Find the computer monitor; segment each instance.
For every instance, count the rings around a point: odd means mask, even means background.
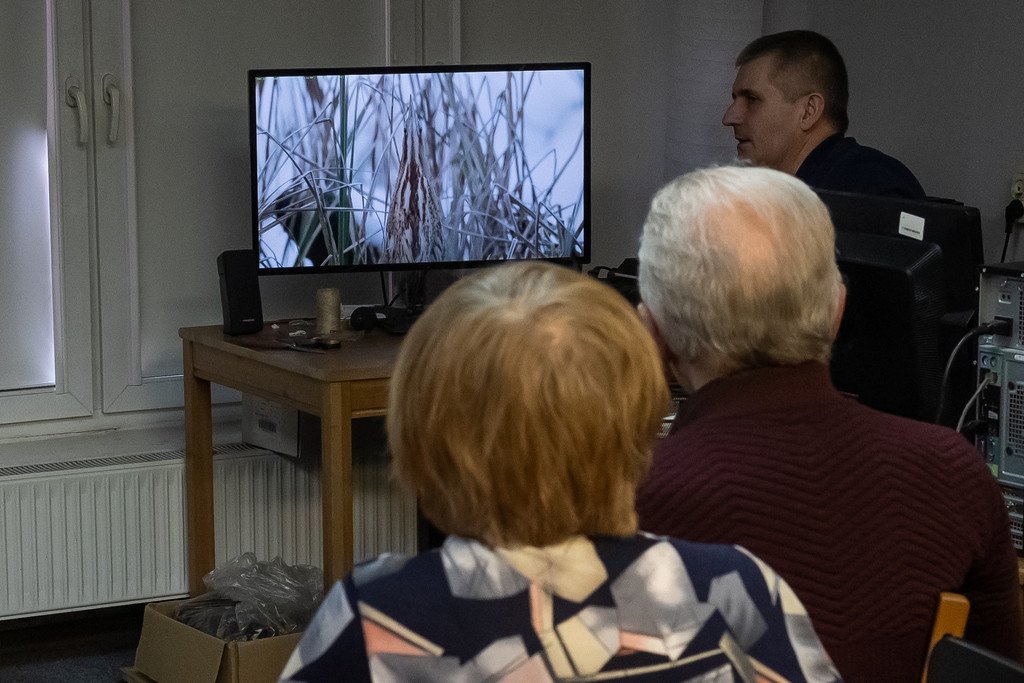
[[[847,282],[847,311],[833,352],[832,373],[837,388],[858,396],[862,402],[882,410],[927,421],[935,421],[944,367],[958,340],[977,323],[977,269],[983,262],[980,214],[976,208],[949,201],[920,201],[828,191],[817,191],[829,210],[836,228],[838,264]],[[942,423],[954,424],[974,385],[972,355],[964,350],[955,360],[946,390]]]
[[[260,274],[417,270],[427,268],[457,269],[508,260],[541,259],[581,265],[590,261],[590,65],[586,63],[527,64],[254,70],[248,73],[250,121],[253,250],[258,254]]]
[[[851,232],[868,233],[933,244],[939,247],[942,253],[945,287],[945,312],[977,310],[978,267],[984,263],[984,257],[980,214],[977,208],[947,200],[912,200],[833,191],[818,190],[817,194],[828,207],[837,232]]]
[[[867,233],[837,232],[838,264],[847,286],[846,308],[832,354],[831,375],[837,388],[854,396],[864,404],[886,412],[926,421],[934,420],[945,362],[941,344],[940,323],[944,309],[942,299],[945,286],[942,253],[936,245]]]

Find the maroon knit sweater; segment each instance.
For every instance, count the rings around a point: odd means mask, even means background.
[[[945,589],[964,593],[972,603],[965,638],[1020,661],[1024,646],[1016,556],[1009,535],[1008,519],[998,485],[976,451],[955,431],[870,410],[833,389],[825,365],[809,364],[744,371],[708,384],[684,402],[669,434],[658,446],[651,472],[637,494],[641,529],[697,541],[741,544],[763,559],[788,581],[806,607],[822,642],[846,681],[918,681],[939,593]]]

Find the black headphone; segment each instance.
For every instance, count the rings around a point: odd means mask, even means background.
[[[363,306],[355,309],[350,316],[349,321],[352,330],[371,330],[378,327],[391,334],[402,335],[407,332],[416,318],[415,314],[405,309],[382,306]]]
[[[351,313],[349,322],[352,330],[371,330],[377,325],[377,316],[376,307],[370,306],[363,306],[357,308]]]

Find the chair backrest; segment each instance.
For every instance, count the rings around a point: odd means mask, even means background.
[[[1008,658],[957,637],[947,635],[939,640],[929,656],[926,683],[1019,683],[1024,680],[1024,666]]]
[[[941,592],[939,598],[922,675],[922,683],[926,683],[929,679],[929,668],[932,651],[944,636],[963,636],[970,607],[968,599],[961,594],[950,592]]]

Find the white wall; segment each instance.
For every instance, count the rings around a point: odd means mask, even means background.
[[[626,2],[611,0],[463,0],[461,7],[461,48],[463,62],[584,61],[592,62],[592,202],[593,230],[591,263],[616,266],[623,257],[636,255],[640,229],[650,196],[664,178],[665,121],[668,84],[664,61],[668,38],[665,14],[668,3],[657,0]]]
[[[512,3],[493,0],[462,2],[462,49],[464,61],[531,59],[584,59],[594,63],[593,163],[594,263],[610,265],[633,253],[649,195],[671,176],[689,169],[696,162],[725,161],[732,140],[726,128],[717,126],[729,98],[729,85],[722,87],[717,108],[710,95],[724,72],[731,82],[731,62],[739,48],[761,33],[809,27],[831,37],[844,55],[850,75],[852,135],[903,160],[915,172],[930,195],[956,199],[981,209],[987,260],[998,260],[1003,238],[1003,214],[1013,173],[1024,170],[1024,8],[1018,0],[980,0],[973,3],[871,0],[778,0],[704,3],[606,0],[528,0]],[[1024,244],[1015,232],[1008,259],[1024,259]],[[673,150],[699,143],[708,146],[704,155],[691,151],[673,156]],[[699,68],[685,62],[704,60]]]
[[[970,3],[948,2],[860,0],[853,2],[818,0],[810,3],[809,27],[830,36],[844,55],[850,76],[851,106],[850,134],[903,160],[917,175],[929,195],[953,198],[978,207],[982,216],[987,261],[998,261],[1003,239],[1003,216],[1013,173],[1024,169],[1024,82],[1021,77],[1024,54],[1024,6],[1017,0],[978,0]],[[1024,243],[1013,238],[1007,260],[1024,258]]]
[[[223,3],[198,0],[132,3],[132,29],[136,146],[143,369],[146,376],[181,373],[179,327],[221,322],[220,300],[215,258],[222,250],[248,248],[251,243],[247,89],[246,70],[257,68],[379,64],[385,60],[383,3],[372,1],[338,3],[325,0],[284,3],[268,0]],[[293,277],[262,278],[267,319],[314,314],[314,297],[309,282]]]
[[[813,0],[722,1],[711,4],[662,1],[572,0],[505,2],[498,0],[462,2],[462,52],[464,61],[583,59],[594,64],[593,163],[594,264],[612,265],[633,253],[649,195],[672,176],[702,163],[727,160],[732,142],[728,130],[718,125],[728,100],[734,54],[759,33],[809,27],[832,37],[846,59],[851,83],[851,136],[902,159],[917,175],[930,195],[957,199],[981,209],[987,260],[998,260],[1003,234],[1002,217],[1013,172],[1024,171],[1024,97],[1020,80],[1024,10],[1018,0],[982,0],[976,3]],[[1014,236],[1008,258],[1024,258],[1024,244]],[[717,106],[712,92],[720,86]]]

